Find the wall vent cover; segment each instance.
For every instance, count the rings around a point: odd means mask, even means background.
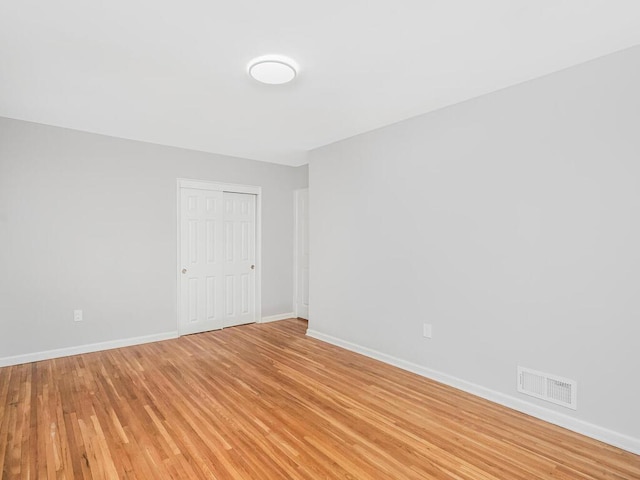
[[[577,408],[577,381],[549,374],[518,366],[517,391],[547,401],[576,410]]]

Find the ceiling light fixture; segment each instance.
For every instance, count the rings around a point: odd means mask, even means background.
[[[248,71],[250,76],[261,83],[276,85],[290,82],[297,76],[297,66],[292,60],[282,56],[276,55],[270,55],[254,59],[250,62]]]

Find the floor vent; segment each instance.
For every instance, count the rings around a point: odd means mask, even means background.
[[[519,392],[544,400],[576,410],[577,408],[577,382],[572,380],[518,366],[518,381],[517,388]]]

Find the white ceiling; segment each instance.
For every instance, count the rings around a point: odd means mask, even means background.
[[[144,141],[292,165],[303,164],[310,149],[536,77],[640,43],[640,0],[320,0],[316,1],[294,0],[0,0],[0,116],[4,116]],[[253,57],[274,53],[290,56],[301,66],[295,82],[284,86],[264,86],[247,77],[247,64]]]

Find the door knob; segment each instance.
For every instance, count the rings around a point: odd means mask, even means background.
[[[255,269],[255,265],[251,265],[250,267],[253,271]]]
[[[185,268],[183,268],[181,272],[183,273],[181,274],[185,274],[187,273],[187,269]]]

